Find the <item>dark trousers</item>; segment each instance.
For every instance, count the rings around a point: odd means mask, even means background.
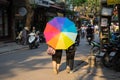
[[[72,70],[73,70],[74,65],[74,61],[75,51],[71,51],[71,52],[68,50],[66,50],[66,66],[69,66],[71,71]]]
[[[56,52],[53,56],[52,54],[52,61],[56,61],[57,64],[60,64],[62,55],[62,50],[56,50]]]

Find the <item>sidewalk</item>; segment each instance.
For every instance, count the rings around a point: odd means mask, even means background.
[[[51,71],[51,66],[52,66],[50,62],[51,62],[51,57],[47,55],[39,56],[37,56],[31,57],[26,60],[26,57],[24,61],[20,62],[19,59],[17,62],[16,60],[16,65],[13,64],[9,70],[8,68],[8,72],[10,70],[13,74],[14,72],[14,77],[7,76],[8,78],[4,77],[6,78],[3,80],[52,80],[50,79],[55,80],[120,80],[120,72],[116,72],[112,70],[108,69],[104,67],[93,67],[95,66],[90,67],[88,59],[89,54],[90,44],[89,46],[85,39],[81,39],[80,47],[79,45],[77,48],[76,54],[75,58],[76,62],[83,60],[82,62],[76,65],[74,70],[75,72],[71,74],[67,74],[65,71],[65,70],[60,72],[58,75],[53,74],[52,69]],[[21,49],[28,48],[28,46],[19,45],[14,42],[10,43],[8,43],[2,44],[0,46],[0,53],[4,53],[12,51]],[[63,56],[62,63],[63,63],[61,67],[62,69],[64,67],[65,63],[65,56]],[[33,66],[34,63],[39,63],[38,65]],[[40,66],[40,63],[38,62],[42,61],[41,64],[42,66]],[[43,47],[46,45],[40,45]],[[48,61],[45,61],[45,59],[48,59]],[[33,62],[30,61],[32,58]],[[45,52],[42,53],[45,54]],[[10,64],[9,62],[8,65]],[[2,68],[1,65],[0,67]],[[30,66],[30,71],[29,69]],[[31,68],[32,66],[32,70]],[[38,61],[35,61],[36,60]],[[43,64],[44,62],[44,65]],[[48,64],[45,64],[46,63]]]
[[[110,69],[103,66],[97,65],[99,66],[90,66],[90,64],[86,65],[87,64],[83,64],[78,67],[80,67],[82,68],[77,71],[78,75],[77,73],[78,77],[77,76],[76,80],[120,80],[120,72],[116,72],[116,71]],[[89,60],[87,60],[85,61],[89,63]]]
[[[21,45],[19,45],[14,42],[9,42],[11,43],[0,43],[0,54],[12,51],[17,50],[24,48],[28,47],[27,46]]]

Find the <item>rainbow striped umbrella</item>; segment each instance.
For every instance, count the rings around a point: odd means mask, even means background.
[[[73,22],[67,18],[65,17],[56,17],[54,18],[47,23],[45,28],[44,33],[45,39],[47,44],[55,49],[66,49],[71,46],[71,45],[75,43],[75,41],[77,34],[77,30],[75,25],[74,22]]]

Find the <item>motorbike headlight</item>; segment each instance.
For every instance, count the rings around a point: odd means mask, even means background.
[[[88,40],[92,39],[90,38],[89,36]]]

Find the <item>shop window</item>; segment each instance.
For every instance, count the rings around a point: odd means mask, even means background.
[[[5,36],[8,36],[8,18],[6,13],[7,13],[5,9],[4,14],[4,21],[5,27],[4,25],[5,31],[4,29],[5,33]]]
[[[2,10],[0,10],[0,36],[3,36],[3,27],[2,22],[3,24],[2,17]]]

